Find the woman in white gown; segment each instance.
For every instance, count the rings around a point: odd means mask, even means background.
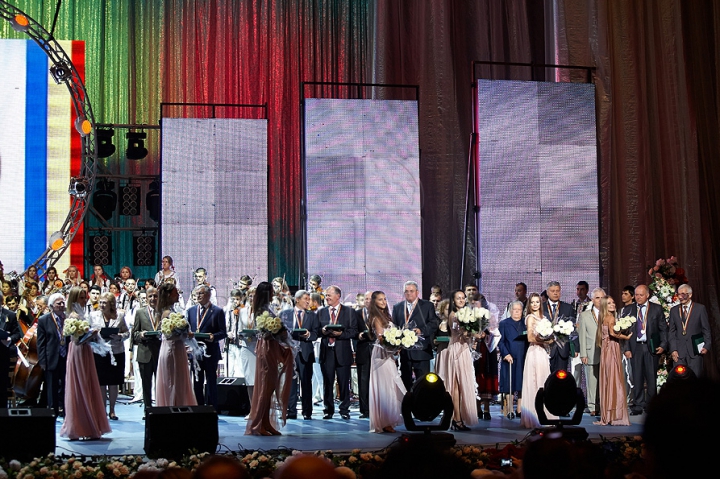
[[[544,384],[550,374],[549,346],[553,341],[552,339],[545,341],[536,333],[536,323],[543,318],[540,294],[532,293],[528,300],[525,317],[529,346],[525,358],[525,364],[523,372],[521,419],[521,426],[532,429],[540,426],[540,424],[535,406],[535,399],[537,392]],[[557,419],[557,417],[549,414],[546,409],[546,414],[549,419]]]
[[[371,432],[395,432],[394,426],[402,423],[401,403],[406,391],[400,376],[394,353],[385,349],[381,343],[384,330],[392,325],[392,321],[385,294],[379,290],[372,293],[369,314],[370,320],[378,339],[373,348],[371,359],[369,394],[369,419]]]

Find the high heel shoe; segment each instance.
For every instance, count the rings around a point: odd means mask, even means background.
[[[470,428],[465,425],[462,421],[457,421],[457,422],[453,420],[452,422],[451,429],[457,431],[470,431]]]

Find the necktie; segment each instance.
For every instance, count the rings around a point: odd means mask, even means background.
[[[688,309],[689,309],[687,305],[686,305],[684,306],[683,307],[684,315],[684,319],[687,320],[688,316]]]
[[[198,309],[198,316],[197,327],[197,331],[199,331],[204,317],[204,309],[206,309],[202,306],[199,306]]]
[[[333,306],[333,308],[331,308],[331,324],[333,324],[333,325],[337,323],[337,319],[336,310]],[[334,344],[335,340],[335,338],[329,338],[329,344],[332,345]]]
[[[552,311],[552,315],[553,319],[555,318],[557,310],[557,304],[553,304],[551,305]]]
[[[643,335],[645,330],[643,308],[644,310],[645,305],[639,305],[638,307],[637,330],[638,338]]]
[[[296,313],[298,328],[302,328],[302,315],[301,311],[298,310]]]

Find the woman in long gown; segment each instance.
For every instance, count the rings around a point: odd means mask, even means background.
[[[112,432],[106,415],[105,406],[98,379],[92,349],[89,341],[79,345],[77,336],[73,336],[68,348],[65,381],[65,394],[64,398],[65,420],[60,431],[60,436],[75,440],[83,438],[98,439],[104,434]],[[85,319],[74,310],[74,301],[67,303],[68,318],[73,317]],[[80,291],[80,287],[75,287],[70,290],[70,295],[76,298]]]
[[[241,308],[239,313],[238,324],[239,339],[238,343],[240,348],[240,358],[242,373],[245,379],[246,388],[248,396],[248,403],[252,404],[255,380],[257,356],[256,355],[257,336],[253,335],[243,335],[239,333],[246,329],[255,329],[254,320],[254,315],[252,308],[256,288],[251,288],[248,292],[245,307]]]
[[[500,322],[499,327],[501,338],[498,346],[502,360],[500,374],[500,392],[512,395],[518,392],[517,407],[517,414],[521,418],[522,394],[523,374],[527,344],[523,337],[526,333],[523,318],[523,304],[519,301],[514,301],[509,306],[510,316]],[[508,410],[506,414],[510,415],[514,411]]]
[[[175,335],[168,339],[163,334],[159,355],[156,382],[156,403],[157,407],[172,406],[192,406],[197,405],[190,375],[188,354],[184,343],[185,335]],[[157,310],[161,312],[161,324],[173,311],[173,306],[178,300],[179,294],[174,282],[165,282],[158,287],[159,298]]]
[[[392,319],[388,306],[386,296],[382,291],[373,291],[371,298],[368,315],[377,338],[371,354],[369,390],[369,414],[370,432],[382,432],[395,433],[394,426],[401,424],[402,420],[401,404],[406,391],[398,369],[394,353],[385,349],[382,345],[382,337],[385,330],[392,325]]]
[[[599,315],[602,319],[602,328],[598,327],[597,341],[601,348],[601,354],[599,372],[599,393],[601,416],[601,420],[593,423],[597,425],[630,425],[624,385],[625,381],[622,366],[622,354],[619,341],[631,339],[632,332],[626,335],[614,331],[616,316],[616,306],[612,297],[608,296],[600,301]]]
[[[283,328],[275,336],[269,333],[259,334],[256,347],[256,358],[255,385],[252,398],[251,408],[245,432],[246,435],[282,435],[279,431],[279,418],[285,426],[287,410],[294,371],[294,357],[295,351],[292,346],[292,340],[289,336],[287,330]],[[270,305],[272,292],[272,288],[268,282],[261,282],[256,289],[253,301],[253,311],[255,318],[267,311],[271,316],[275,316]]]
[[[525,319],[529,344],[525,359],[525,364],[523,373],[522,395],[523,399],[521,407],[521,426],[528,428],[538,428],[540,424],[535,406],[535,400],[538,390],[543,387],[550,373],[549,347],[553,340],[544,341],[536,332],[535,324],[543,318],[540,294],[532,293],[528,300]],[[557,417],[551,415],[545,411],[548,418],[556,419]]]
[[[474,425],[478,423],[477,405],[477,388],[472,355],[470,348],[471,339],[468,333],[461,329],[457,317],[457,312],[466,306],[467,302],[465,292],[458,290],[451,293],[450,312],[448,322],[448,328],[450,332],[450,344],[443,353],[443,357],[438,372],[453,400],[453,413],[452,430],[469,431],[468,425]],[[482,335],[476,335],[478,339]]]
[[[437,313],[440,320],[434,341],[435,345],[436,353],[434,367],[434,371],[437,375],[441,367],[442,362],[444,361],[447,354],[447,349],[449,345],[449,340],[450,332],[448,329],[448,321],[450,305],[450,299],[445,299],[439,302],[437,309]],[[438,341],[439,337],[447,338],[447,341]]]

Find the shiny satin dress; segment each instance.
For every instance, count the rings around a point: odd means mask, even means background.
[[[376,341],[371,354],[369,389],[369,414],[370,432],[382,433],[384,428],[391,428],[402,423],[401,403],[406,391],[397,366],[396,357],[392,352],[388,351]],[[389,327],[389,321],[384,321],[381,328],[376,328],[376,335],[379,336],[385,328]]]
[[[185,335],[175,335],[169,338],[162,335],[156,379],[156,406],[163,407],[193,406],[197,405],[189,368],[189,360],[184,341]],[[166,312],[162,315],[166,316],[170,313]]]
[[[477,385],[472,355],[469,344],[469,339],[465,337],[456,320],[453,313],[450,320],[450,342],[448,347],[440,353],[442,357],[439,363],[438,374],[444,382],[446,389],[452,396],[454,409],[453,420],[462,422],[466,426],[478,424],[477,401]]]
[[[625,392],[625,382],[622,365],[622,355],[618,338],[610,336],[608,325],[603,322],[602,331],[601,356],[599,370],[599,392],[601,420],[593,424],[600,425],[630,425],[628,407]]]
[[[543,387],[550,373],[550,366],[549,345],[535,342],[530,338],[536,338],[535,326],[535,322],[539,320],[535,315],[530,314],[526,316],[526,323],[530,344],[525,357],[525,365],[523,371],[522,397],[521,414],[521,426],[528,428],[536,428],[541,426],[535,407],[535,400],[538,390]],[[557,416],[550,415],[546,410],[547,419],[557,419]]]

